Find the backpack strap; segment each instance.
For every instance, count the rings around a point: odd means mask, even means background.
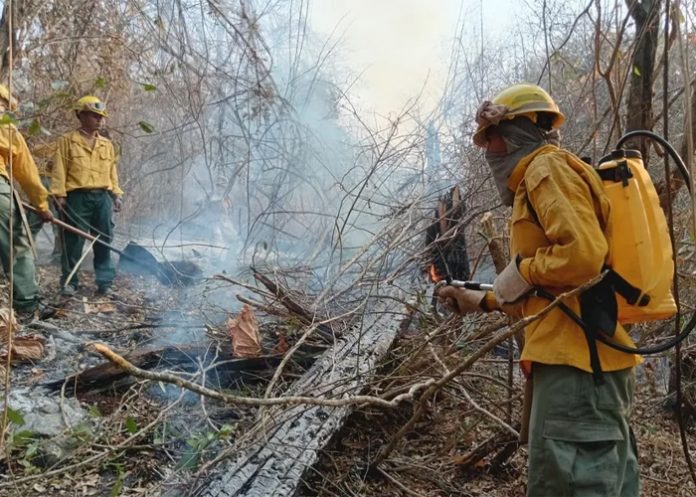
[[[617,163],[618,166],[601,169],[595,169],[595,170],[603,181],[621,182],[625,188],[628,184],[628,179],[632,178],[633,174],[629,167],[626,160],[622,160]]]
[[[640,307],[647,306],[650,302],[650,295],[643,293],[641,289],[634,286],[609,266],[605,265],[603,269],[608,271],[607,277],[618,294],[624,297],[628,304]]]
[[[587,290],[580,295],[581,320],[574,319],[578,317],[565,303],[559,303],[559,308],[582,329],[588,345],[590,364],[595,384],[600,385],[604,383],[603,374],[597,346],[597,333],[604,332],[611,336],[615,332],[617,313],[616,297],[614,293],[615,285],[605,277],[598,285]],[[539,218],[528,196],[526,202],[529,210],[537,224],[541,225]],[[625,291],[635,290],[640,294],[640,290],[633,287],[616,273],[617,279],[623,280]],[[555,297],[544,290],[537,289],[537,293],[542,296],[547,295],[553,301]],[[581,174],[576,171],[580,177],[584,179]]]

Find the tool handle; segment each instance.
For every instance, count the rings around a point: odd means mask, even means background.
[[[167,278],[167,282],[171,283],[170,277],[164,274],[159,263],[155,262],[151,263],[142,261],[106,242],[102,239],[71,225],[54,217],[50,222],[68,231],[84,238],[90,241],[95,241],[99,244],[107,248],[121,257],[146,269],[158,277],[163,282],[163,278]],[[38,209],[22,201],[23,207],[34,212],[39,213]]]
[[[97,238],[91,234],[77,228],[55,217],[53,217],[50,222],[66,230],[84,238],[90,241],[93,241]],[[33,206],[25,202],[22,202],[22,206],[27,209],[38,214],[39,210]]]

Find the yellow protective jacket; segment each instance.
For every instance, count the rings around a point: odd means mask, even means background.
[[[99,136],[95,139],[94,147],[90,150],[79,131],[74,131],[62,136],[59,140],[54,159],[51,184],[51,194],[57,197],[65,197],[68,192],[79,189],[96,189],[103,188],[118,196],[123,194],[118,183],[116,156],[112,142],[105,137]]]
[[[508,186],[515,194],[510,225],[510,253],[513,258],[521,255],[520,272],[527,281],[556,295],[576,288],[599,274],[609,253],[607,239],[610,204],[603,190],[601,180],[593,169],[569,152],[552,145],[544,145],[519,161],[508,181]],[[592,373],[588,344],[583,330],[557,307],[546,315],[527,326],[525,330],[525,344],[521,357],[522,363],[536,362],[546,364],[572,366]],[[613,371],[631,367],[641,362],[640,356],[617,351],[597,341],[598,354],[603,371]],[[536,314],[549,304],[548,300],[538,297],[528,297],[520,304],[522,315],[529,316]],[[633,346],[633,342],[621,325],[617,324],[613,340],[624,345]],[[580,315],[580,300],[576,297],[566,301],[569,307]],[[491,291],[487,293],[486,303],[490,310],[497,307]]]
[[[8,171],[10,152],[12,156],[12,170],[13,176],[27,196],[32,205],[42,211],[49,211],[48,200],[48,193],[41,182],[37,167],[23,137],[13,124],[0,125],[0,175],[10,180]]]

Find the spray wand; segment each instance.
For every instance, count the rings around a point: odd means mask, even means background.
[[[488,291],[493,291],[493,284],[477,282],[473,281],[466,281],[450,279],[451,280],[442,280],[436,283],[435,290],[436,290],[444,286],[451,286],[473,290]]]

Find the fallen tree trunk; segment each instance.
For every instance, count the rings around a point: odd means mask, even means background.
[[[289,496],[294,494],[306,470],[316,462],[319,452],[342,426],[352,409],[301,405],[268,410],[264,421],[260,423],[257,435],[242,446],[235,448],[236,458],[222,462],[216,471],[219,475],[199,489],[188,489],[188,494],[179,487],[168,491],[167,496],[191,495],[209,497],[274,497]],[[318,397],[336,398],[348,394],[357,394],[368,385],[377,367],[391,346],[398,329],[398,323],[394,318],[394,310],[369,315],[362,326],[354,328],[337,340],[334,346],[317,360],[306,374],[289,389],[286,395],[310,395]]]

